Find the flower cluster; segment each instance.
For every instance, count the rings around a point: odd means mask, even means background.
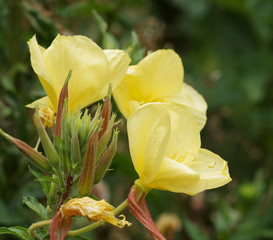
[[[67,234],[73,235],[73,231],[69,233],[72,223],[72,217],[76,215],[87,217],[89,221],[101,222],[106,221],[118,227],[131,226],[129,222],[115,218],[115,209],[103,200],[94,200],[91,194],[92,187],[101,181],[109,167],[116,151],[118,134],[116,117],[111,108],[111,92],[120,110],[127,121],[127,125],[130,153],[134,167],[140,177],[135,182],[128,196],[128,200],[122,204],[121,211],[128,204],[132,213],[148,230],[154,239],[165,239],[155,226],[145,202],[145,197],[152,188],[193,195],[204,190],[219,187],[231,181],[227,164],[221,157],[201,147],[200,132],[205,125],[207,105],[202,96],[189,85],[183,82],[184,71],[181,59],[173,50],[158,50],[148,55],[136,65],[129,66],[130,60],[128,53],[122,50],[103,50],[90,39],[83,36],[58,36],[46,50],[38,44],[35,36],[28,41],[31,57],[31,64],[47,95],[26,106],[37,110],[34,118],[45,155],[23,142],[9,135],[0,129],[0,133],[16,147],[47,176],[35,174],[43,184],[47,198],[45,224],[51,223],[51,240],[64,239]],[[93,118],[86,110],[82,115],[81,109],[105,97],[103,108],[99,105]],[[36,224],[28,229],[31,236],[36,237]],[[55,127],[52,139],[46,131],[46,127]],[[83,233],[85,229],[75,233]]]

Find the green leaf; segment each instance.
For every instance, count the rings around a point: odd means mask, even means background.
[[[92,12],[95,19],[98,25],[100,30],[101,30],[102,33],[105,33],[107,30],[108,26],[106,22],[104,20],[98,13],[96,10],[93,10]]]
[[[57,10],[56,12],[59,16],[63,18],[67,18],[83,16],[90,16],[90,12],[91,14],[93,7],[94,9],[94,3],[90,2],[74,2],[76,3],[67,4]]]
[[[119,44],[117,40],[111,33],[105,32],[104,34],[103,32],[102,45],[103,49],[117,49],[119,48]]]
[[[91,240],[91,238],[87,238],[82,236],[77,236],[73,237],[68,237],[65,239],[72,240]]]
[[[8,228],[4,227],[0,227],[0,234],[11,234],[16,236],[20,238],[20,239],[27,240],[33,240],[33,238],[29,235],[28,230],[28,229],[22,227],[16,226],[18,227],[10,227]]]
[[[183,223],[186,231],[190,238],[190,239],[195,240],[209,240],[209,237],[199,229],[197,225],[193,222],[187,218],[186,217],[183,219]]]
[[[23,197],[23,203],[27,205],[27,206],[38,214],[42,219],[46,219],[46,208],[41,204],[40,204],[36,198],[31,196],[27,196],[29,197]]]
[[[131,65],[137,64],[144,56],[146,51],[145,48],[142,48],[137,35],[135,31],[132,31],[131,34],[131,38],[129,42],[124,46],[124,48],[128,53],[132,61],[131,60]]]
[[[18,212],[11,212],[11,207],[6,204],[1,198],[0,200],[0,224],[3,225],[12,225],[17,224],[21,221],[22,221],[21,217],[19,216]]]
[[[50,192],[50,187],[52,181],[53,183],[53,181],[57,183],[54,179],[48,176],[45,176],[38,172],[33,170],[29,167],[30,172],[36,177],[37,181],[39,181],[44,192],[47,197],[48,197]]]
[[[46,38],[49,34],[56,35],[58,31],[57,30],[54,22],[51,18],[43,16],[39,10],[24,1],[22,5],[25,15],[25,16],[31,25],[35,30],[37,32],[42,36]]]

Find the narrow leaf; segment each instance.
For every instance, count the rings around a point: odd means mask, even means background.
[[[31,196],[27,196],[29,197],[23,197],[23,203],[27,205],[27,206],[38,214],[42,219],[46,219],[46,208],[41,204],[40,204],[36,198]]]

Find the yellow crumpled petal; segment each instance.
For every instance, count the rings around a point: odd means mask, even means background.
[[[182,107],[186,107],[190,113],[194,116],[198,124],[199,130],[200,130],[204,127],[206,120],[206,116],[207,104],[201,95],[189,85],[183,82],[183,76],[184,72],[182,63],[180,57],[172,50],[159,50],[152,53],[147,56],[135,66],[130,66],[123,80],[116,88],[113,92],[114,99],[123,115],[127,118],[142,105],[151,102],[166,102],[176,104]]]
[[[130,150],[133,163],[139,175],[139,179],[137,182],[145,188],[149,189],[153,188],[175,192],[181,192],[192,195],[207,189],[215,188],[223,185],[231,181],[228,170],[227,162],[214,153],[204,149],[200,149],[200,134],[196,122],[186,108],[179,108],[172,104],[164,103],[150,103],[142,106],[128,118],[127,124]],[[159,160],[153,160],[154,165],[148,164],[149,168],[145,169],[147,165],[143,162],[145,158],[144,154],[155,156]],[[165,127],[169,132],[164,135],[170,134],[168,138],[158,137],[158,127]],[[163,121],[158,126],[157,122],[168,113],[170,121],[168,123]],[[150,144],[150,139],[156,139],[160,142],[155,145]],[[146,181],[146,173],[151,181]],[[138,169],[140,165],[142,168],[140,174]],[[153,178],[150,177],[150,172],[153,172]]]
[[[39,112],[40,119],[44,127],[46,127],[50,128],[54,126],[54,115],[55,115],[53,111],[48,107],[43,107],[45,108],[39,108],[38,112]],[[33,120],[36,127],[37,127],[37,123],[36,114],[33,115]]]
[[[94,222],[103,220],[110,223],[115,226],[122,228],[126,226],[130,226],[132,224],[127,221],[126,221],[124,215],[120,215],[124,218],[122,219],[115,218],[113,210],[114,210],[114,207],[109,204],[104,200],[97,201],[88,197],[84,197],[82,198],[76,198],[72,199],[66,203],[61,206],[60,209],[61,212],[63,217],[72,217],[78,215],[85,217],[90,221],[94,221]]]
[[[78,106],[83,107],[95,102],[105,96],[107,93],[108,84],[111,83],[112,77],[117,83],[120,77],[122,79],[128,66],[128,55],[124,51],[118,50],[112,50],[110,61],[104,51],[89,38],[82,36],[64,36],[58,35],[47,49],[44,49],[39,46],[36,40],[35,36],[28,42],[31,55],[31,63],[34,70],[38,76],[52,104],[52,110],[56,112],[60,92],[67,75],[70,69],[72,70],[72,75],[69,82],[69,88],[68,93],[69,95],[68,108],[76,111]],[[119,66],[119,69],[113,69],[113,66]],[[31,104],[27,106],[34,106]],[[104,91],[101,89],[107,89]]]

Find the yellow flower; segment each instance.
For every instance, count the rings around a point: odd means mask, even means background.
[[[193,195],[206,189],[212,189],[223,185],[231,181],[228,170],[227,162],[217,155],[207,150],[200,147],[200,134],[197,125],[192,116],[185,108],[178,107],[172,104],[164,103],[150,103],[142,106],[132,115],[128,119],[127,123],[130,152],[133,163],[139,177],[136,183],[147,189],[158,189],[184,193]]]
[[[204,127],[206,120],[206,116],[207,104],[201,95],[189,85],[183,82],[184,71],[181,59],[173,50],[159,50],[150,54],[137,64],[137,65],[129,67],[127,73],[122,81],[113,91],[113,95],[122,114],[127,118],[139,107],[145,103],[154,102],[167,102],[177,104],[187,108],[195,117],[197,121],[199,129],[200,130]]]
[[[72,75],[70,79],[68,92],[69,96],[69,110],[76,111],[79,105],[82,108],[101,99],[106,96],[109,83],[112,83],[114,87],[119,84],[126,72],[130,59],[127,53],[121,50],[103,50],[90,39],[83,36],[64,36],[58,35],[47,49],[39,46],[35,36],[30,39],[28,43],[30,51],[32,67],[38,76],[47,96],[27,105],[27,107],[33,108],[37,105],[40,107],[49,107],[56,113],[59,95],[67,75],[70,69],[72,70]]]
[[[39,108],[39,115],[42,123],[44,127],[46,127],[50,128],[54,126],[54,115],[55,115],[53,111],[48,107],[44,107],[46,108]],[[36,114],[34,114],[33,116],[33,120],[36,127],[37,125]]]
[[[84,197],[82,198],[76,198],[72,199],[60,207],[60,211],[61,211],[63,217],[72,217],[76,215],[79,215],[85,217],[90,221],[94,221],[94,222],[103,220],[110,223],[115,226],[122,228],[127,225],[128,227],[132,224],[127,221],[126,221],[124,216],[122,214],[123,219],[119,219],[115,218],[113,210],[114,210],[114,207],[109,204],[104,200],[97,201],[88,197]]]

